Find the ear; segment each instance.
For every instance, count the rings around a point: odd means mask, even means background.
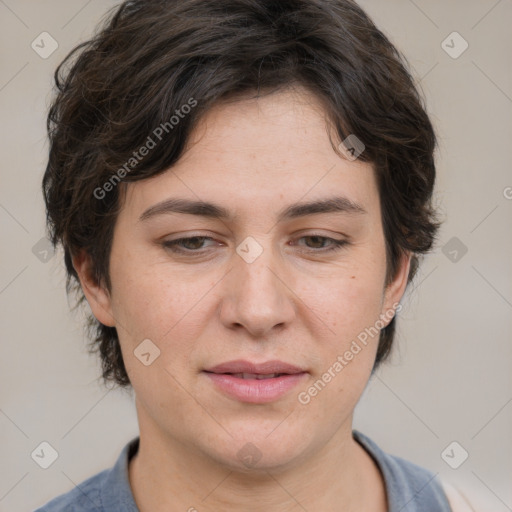
[[[396,274],[391,282],[385,287],[381,315],[384,315],[390,322],[393,317],[390,312],[397,310],[397,307],[405,291],[407,285],[411,262],[412,254],[413,253],[407,252],[402,255]]]
[[[72,258],[73,265],[78,275],[83,292],[96,319],[101,323],[110,327],[114,327],[116,322],[113,315],[110,294],[106,288],[102,283],[98,283],[92,273],[92,264],[90,255],[84,249]]]

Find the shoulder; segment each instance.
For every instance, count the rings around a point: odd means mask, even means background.
[[[487,492],[487,489],[481,487],[475,486],[471,480],[459,479],[456,483],[452,482],[445,478],[441,478],[441,484],[447,496],[453,512],[509,512],[511,509],[503,502],[500,503],[500,499],[491,491]]]
[[[55,498],[34,512],[138,512],[129,483],[129,461],[138,450],[139,436],[125,445],[113,467],[104,470],[85,480],[70,491]]]
[[[94,512],[103,510],[101,502],[101,491],[102,485],[107,477],[109,470],[104,470],[99,473],[89,478],[78,485],[70,491],[53,499],[42,507],[37,509],[35,512],[66,512],[70,511],[77,512]]]
[[[452,485],[445,480],[441,480],[442,487],[447,497],[453,512],[474,512],[475,510],[471,505],[465,496],[457,489]]]
[[[423,467],[397,456],[386,453],[372,440],[358,431],[353,431],[354,438],[365,448],[375,461],[383,476],[388,497],[389,512],[404,510],[415,512],[452,512],[448,498],[435,474]]]

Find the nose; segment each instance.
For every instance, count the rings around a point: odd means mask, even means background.
[[[229,329],[244,329],[255,338],[263,338],[271,334],[272,330],[282,329],[291,323],[296,313],[294,305],[294,295],[290,279],[281,259],[267,246],[260,255],[252,262],[245,261],[238,253],[233,255],[233,267],[224,280],[222,302],[220,313],[222,323]]]

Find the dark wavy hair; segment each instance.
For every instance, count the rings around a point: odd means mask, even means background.
[[[67,272],[66,291],[77,291],[77,306],[85,300],[71,257],[84,249],[92,258],[92,276],[110,290],[109,261],[115,220],[119,210],[119,189],[112,180],[125,182],[145,179],[165,171],[179,159],[189,136],[198,121],[216,102],[273,92],[298,84],[316,96],[322,103],[340,141],[354,133],[366,146],[359,159],[373,164],[379,188],[386,248],[388,282],[395,276],[403,253],[413,253],[408,282],[415,276],[420,255],[431,249],[439,226],[431,201],[435,178],[434,152],[437,139],[421,98],[409,72],[406,59],[353,0],[128,0],[113,9],[93,37],[72,50],[55,70],[56,94],[50,106],[47,123],[50,144],[49,158],[43,180],[49,237],[54,245],[62,243]],[[111,380],[123,387],[130,385],[115,328],[106,326],[89,316],[90,350],[100,352],[104,382]],[[374,369],[389,355],[395,332],[395,318],[381,331]],[[143,159],[134,160],[134,151],[144,146],[157,127],[166,127],[161,140]],[[169,122],[193,97],[196,105],[174,125]],[[334,150],[338,147],[330,135]]]

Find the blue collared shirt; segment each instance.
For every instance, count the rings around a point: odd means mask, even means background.
[[[89,478],[67,493],[57,497],[34,512],[139,512],[130,487],[128,468],[129,461],[137,452],[139,445],[139,436],[126,444],[113,467],[103,471]]]
[[[388,512],[451,512],[447,498],[440,484],[433,473],[410,462],[382,451],[375,442],[355,429],[353,433],[354,438],[369,454],[375,461],[383,474],[388,500]],[[130,485],[128,469],[130,460],[137,452],[139,445],[139,436],[129,442],[123,449],[114,466],[91,477],[67,493],[57,497],[34,512],[140,512],[136,505]]]

